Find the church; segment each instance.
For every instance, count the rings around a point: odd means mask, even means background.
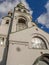
[[[21,1],[19,4],[18,3],[16,7],[15,7],[13,12],[11,11],[9,11],[7,16],[3,17],[2,20],[0,27],[0,65],[49,65],[49,34],[44,31],[37,26],[32,20],[32,15],[31,17],[30,12]]]

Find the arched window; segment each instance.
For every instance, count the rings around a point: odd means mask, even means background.
[[[6,24],[9,24],[9,20],[6,20]]]
[[[21,16],[20,16],[18,20],[18,22],[16,26],[16,29],[17,31],[22,30],[27,28],[27,19],[25,17]]]
[[[18,23],[22,24],[26,24],[26,20],[22,18],[20,18],[19,20],[18,18]]]
[[[45,40],[38,36],[34,36],[36,37],[33,37],[31,42],[32,44],[32,48],[39,49],[47,49],[47,46]]]

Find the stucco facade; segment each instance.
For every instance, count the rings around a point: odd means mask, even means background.
[[[0,26],[0,40],[1,38],[0,45],[0,65],[49,65],[49,34],[45,32],[39,28],[38,27],[33,21],[32,23],[32,17],[29,12],[30,11],[26,9],[23,3],[20,3],[15,7],[13,12],[10,11],[8,14],[8,16],[2,18],[2,22]]]

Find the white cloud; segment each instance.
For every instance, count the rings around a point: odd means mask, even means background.
[[[19,0],[13,0],[15,1],[11,0],[8,0],[4,1],[4,2],[0,4],[0,13],[6,13],[11,10],[13,10],[15,6],[19,3]],[[25,1],[27,0],[22,0],[22,1],[25,5],[27,8],[27,9],[31,10],[27,2]],[[32,11],[29,12],[32,14]],[[9,3],[9,1],[10,1],[10,2]],[[13,2],[12,3],[12,1],[13,1]]]
[[[0,4],[0,13],[7,13],[9,10],[14,9],[15,5],[19,2],[15,2],[11,3],[13,2],[4,1],[4,2]]]
[[[44,25],[48,28],[49,28],[49,0],[45,6],[46,10],[47,8],[47,13],[44,13],[42,14],[37,18],[38,22]]]

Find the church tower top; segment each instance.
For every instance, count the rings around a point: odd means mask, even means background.
[[[25,6],[22,2],[21,0],[20,0],[18,5],[17,6],[25,7]]]
[[[19,12],[30,14],[30,12],[21,1],[20,1],[14,9]]]
[[[24,8],[25,8],[25,6],[21,1],[17,6],[17,7]]]

